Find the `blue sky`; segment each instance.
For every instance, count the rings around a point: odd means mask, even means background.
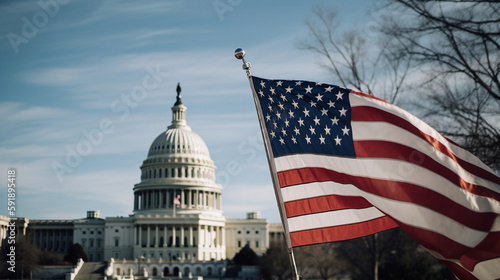
[[[16,215],[36,219],[71,219],[84,217],[87,210],[101,210],[102,216],[126,216],[133,212],[133,186],[140,181],[140,167],[153,140],[170,124],[176,84],[181,83],[184,104],[188,107],[187,122],[206,142],[216,166],[218,182],[223,185],[223,209],[226,216],[232,218],[244,218],[247,211],[258,211],[272,222],[280,222],[248,81],[233,53],[238,46],[244,48],[252,65],[252,74],[268,78],[302,79],[335,83],[324,69],[319,66],[320,57],[296,47],[299,40],[307,38],[306,20],[318,4],[337,9],[340,20],[347,25],[369,26],[371,19],[367,12],[373,4],[368,0],[345,1],[260,1],[238,0],[192,1],[95,1],[42,0],[38,1],[1,1],[0,6],[0,119],[0,179],[4,184],[4,191],[0,192],[0,215],[7,215],[7,169],[17,169]]]

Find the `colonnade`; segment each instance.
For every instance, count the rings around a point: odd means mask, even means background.
[[[221,210],[221,195],[219,192],[190,189],[185,190],[177,189],[172,190],[166,189],[154,189],[152,190],[136,190],[134,194],[134,210],[157,209],[168,209],[173,208],[175,198],[179,195],[179,208],[206,209],[214,209]]]

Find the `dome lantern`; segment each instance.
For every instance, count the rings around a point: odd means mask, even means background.
[[[187,107],[184,106],[181,100],[181,90],[180,83],[178,83],[176,91],[177,91],[176,103],[174,105],[171,109],[172,109],[172,124],[168,127],[169,129],[174,128],[182,128],[187,130],[191,130],[189,126],[187,126],[186,117],[186,113]]]

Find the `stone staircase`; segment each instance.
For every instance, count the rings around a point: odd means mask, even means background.
[[[107,265],[105,262],[85,262],[74,279],[75,280],[100,280],[104,279],[104,275],[105,269]]]

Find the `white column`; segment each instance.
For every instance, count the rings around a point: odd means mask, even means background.
[[[154,247],[157,248],[159,247],[159,225],[157,225],[159,224],[155,225],[155,242]]]
[[[139,225],[138,230],[139,228],[139,246],[142,247],[142,225]]]
[[[181,231],[180,235],[181,233],[180,240],[180,246],[183,247],[185,246],[184,241],[184,226],[181,226]]]
[[[172,247],[175,247],[176,245],[176,232],[175,225],[173,225],[172,230]]]
[[[147,225],[147,241],[146,248],[149,248],[150,246],[150,225]]]

